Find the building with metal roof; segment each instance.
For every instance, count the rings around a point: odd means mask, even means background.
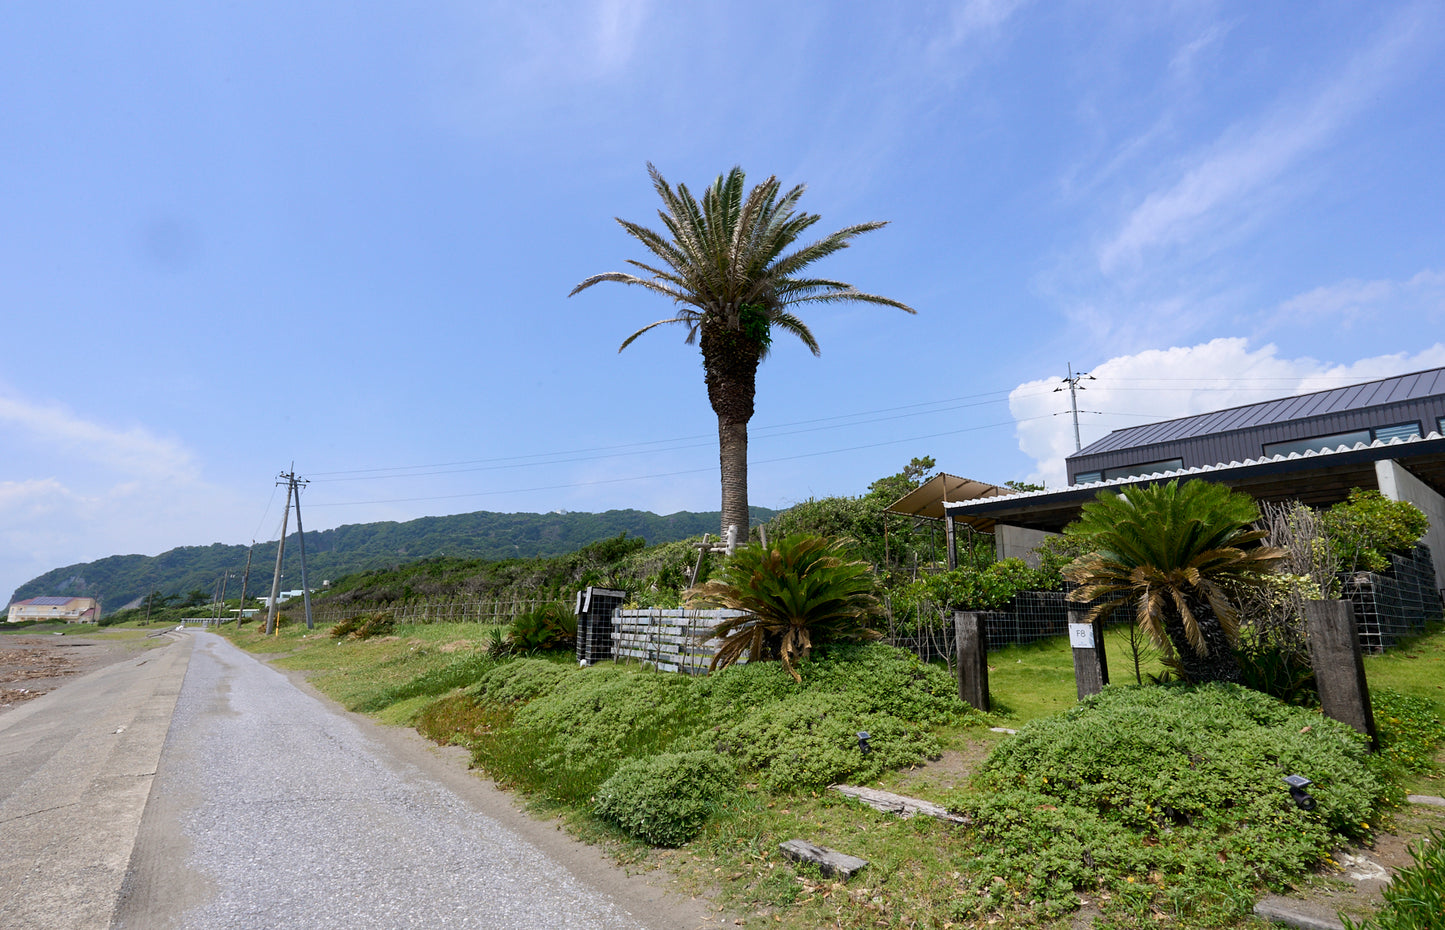
[[[1312,506],[1326,506],[1345,499],[1353,488],[1378,490],[1390,499],[1410,501],[1426,513],[1432,527],[1423,542],[1430,548],[1437,578],[1445,581],[1445,367],[1370,382],[1118,430],[1067,458],[1069,485],[1059,490],[1018,493],[944,503],[946,516],[995,535],[1000,556],[1024,554],[1044,534],[1062,530],[1098,492],[1122,485],[1193,479],[1216,481],[1265,501],[1299,500]]]
[[[6,622],[37,621],[58,621],[70,623],[97,623],[101,612],[100,603],[93,597],[41,596],[9,604]]]

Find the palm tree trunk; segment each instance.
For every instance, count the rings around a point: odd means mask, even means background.
[[[737,330],[729,329],[724,322],[710,319],[703,322],[700,342],[710,403],[718,417],[719,453],[722,495],[721,508],[721,531],[725,538],[729,526],[737,525],[739,542],[746,542],[749,528],[747,450],[748,444],[747,425],[753,415],[757,371],[762,355],[762,344]]]
[[[1196,652],[1185,635],[1183,621],[1172,608],[1165,622],[1166,633],[1175,649],[1186,678],[1191,682],[1200,684],[1215,681],[1241,683],[1242,675],[1235,651],[1213,611],[1206,601],[1188,598],[1189,607],[1198,624],[1208,650],[1207,655]]]
[[[725,540],[729,525],[737,525],[739,544],[747,540],[749,524],[748,481],[748,422],[718,415],[719,454],[722,498],[721,503],[721,531]]]

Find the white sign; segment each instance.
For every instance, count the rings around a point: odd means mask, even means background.
[[[1068,624],[1070,641],[1072,648],[1081,649],[1090,649],[1095,648],[1094,628],[1091,623],[1075,623],[1071,622]]]

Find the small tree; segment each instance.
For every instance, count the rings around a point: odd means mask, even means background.
[[[747,611],[749,615],[724,621],[713,632],[722,642],[709,667],[714,670],[729,666],[746,652],[752,662],[775,655],[794,680],[802,681],[796,666],[807,659],[813,646],[827,642],[860,642],[881,636],[868,625],[881,611],[873,592],[875,579],[868,564],[846,558],[844,543],[817,536],[794,535],[771,542],[769,546],[753,545],[738,549],[722,569],[721,577],[690,589],[688,596],[693,603]]]
[[[1197,480],[1181,485],[1176,481],[1144,487],[1126,487],[1117,495],[1102,490],[1095,501],[1085,504],[1080,518],[1064,530],[1068,535],[1083,537],[1091,551],[1066,567],[1064,577],[1080,586],[1068,595],[1074,601],[1098,601],[1090,612],[1090,620],[1108,615],[1122,603],[1133,602],[1137,621],[1169,659],[1175,656],[1182,674],[1191,682],[1240,681],[1241,673],[1233,649],[1238,633],[1238,611],[1229,594],[1229,587],[1254,583],[1272,571],[1284,554],[1278,549],[1253,545],[1265,534],[1250,527],[1258,515],[1252,499],[1220,485]]]

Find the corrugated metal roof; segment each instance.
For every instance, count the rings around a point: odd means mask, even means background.
[[[1445,438],[1440,432],[1430,431],[1423,437],[1418,435],[1403,439],[1377,440],[1367,444],[1362,442],[1349,446],[1342,444],[1336,448],[1319,451],[1293,452],[1287,455],[1264,456],[1238,461],[1186,468],[1071,485],[1061,488],[1007,494],[964,501],[950,501],[944,505],[948,514],[965,513],[973,507],[991,506],[1034,498],[1045,498],[1085,489],[1100,489],[1175,478],[1188,478],[1267,463],[1312,459],[1326,459],[1331,456],[1359,450],[1389,448],[1414,445]]]
[[[1116,430],[1085,448],[1070,458],[1226,432],[1258,426],[1308,418],[1445,394],[1445,368],[1437,368],[1381,380],[1225,409],[1176,419]]]
[[[29,600],[23,603],[33,606],[65,606],[73,599],[69,597],[51,596],[41,596]]]

